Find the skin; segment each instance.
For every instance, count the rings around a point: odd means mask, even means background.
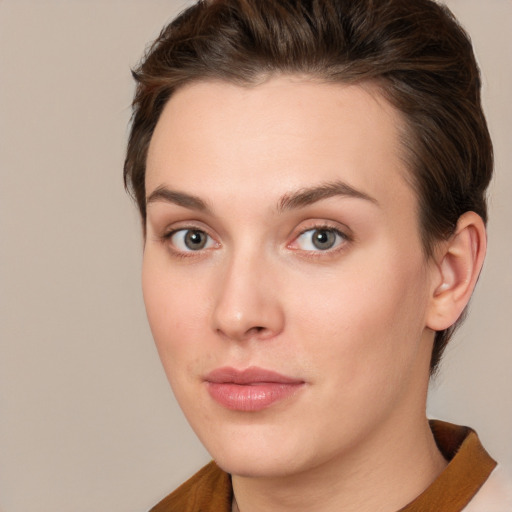
[[[462,253],[472,246],[480,264],[483,227],[471,216],[454,237],[454,244],[440,245],[437,260],[427,261],[421,243],[415,194],[408,184],[398,138],[401,116],[371,87],[324,84],[298,77],[282,76],[248,88],[220,82],[201,82],[178,90],[166,106],[151,141],[147,163],[148,220],[143,265],[143,292],[151,329],[170,384],[190,424],[218,464],[232,475],[235,496],[241,512],[299,510],[395,511],[408,503],[430,484],[446,464],[435,445],[424,413],[434,331],[454,322],[469,297],[476,277],[469,279],[455,252],[446,258],[456,241]],[[242,369],[255,365],[305,382],[297,393],[261,411],[242,412],[226,409],[210,398],[204,378],[211,370],[226,366]],[[343,183],[345,193],[292,201],[303,190]],[[193,251],[184,243],[187,228],[202,231],[206,245]],[[315,228],[334,238],[333,248],[320,249],[311,241]],[[463,281],[470,291],[460,291],[457,301],[447,293]]]

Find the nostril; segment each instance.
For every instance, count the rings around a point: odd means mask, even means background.
[[[248,339],[255,336],[258,336],[268,330],[262,326],[255,326],[246,330],[237,332],[231,330],[227,336],[230,337],[242,340]],[[228,332],[223,330],[222,328],[217,329],[217,333],[227,334]]]
[[[248,329],[244,334],[243,338],[245,339],[250,338],[253,336],[257,336],[266,331],[268,330],[265,327],[261,326],[255,326],[253,327]]]

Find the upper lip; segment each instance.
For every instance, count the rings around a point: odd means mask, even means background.
[[[300,384],[304,382],[303,380],[289,377],[273,371],[253,366],[241,370],[231,367],[224,367],[216,369],[206,375],[205,380],[212,383],[229,383],[242,385],[246,384],[265,383],[290,384]]]

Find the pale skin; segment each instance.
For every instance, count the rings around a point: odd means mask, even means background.
[[[425,257],[419,231],[416,194],[405,179],[409,171],[401,156],[398,130],[403,124],[400,115],[370,86],[327,85],[302,77],[280,76],[247,88],[220,82],[203,82],[181,88],[168,102],[152,137],[147,162],[146,187],[148,201],[143,270],[143,291],[150,325],[167,377],[190,424],[218,464],[231,474],[236,502],[232,507],[242,512],[289,511],[394,512],[409,503],[431,483],[447,464],[434,443],[425,414],[430,356],[435,332],[453,324],[466,306],[475,285],[485,254],[485,228],[478,214],[464,213],[451,239],[437,243],[433,258]],[[258,366],[302,381],[298,392],[259,411],[229,410],[210,398],[205,382],[207,373],[223,365],[241,369]]]

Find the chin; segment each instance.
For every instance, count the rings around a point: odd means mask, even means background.
[[[300,441],[290,434],[272,432],[266,433],[266,428],[249,431],[241,428],[242,432],[230,433],[214,440],[202,439],[203,443],[217,464],[228,473],[242,477],[261,478],[270,478],[285,477],[303,470],[309,466],[314,466],[314,454],[310,457],[307,453],[305,443]]]
[[[297,468],[293,467],[289,462],[281,460],[279,456],[259,457],[255,459],[251,459],[246,453],[243,457],[239,455],[230,456],[223,455],[214,459],[218,466],[231,475],[248,478],[280,478],[288,476],[296,472]]]

